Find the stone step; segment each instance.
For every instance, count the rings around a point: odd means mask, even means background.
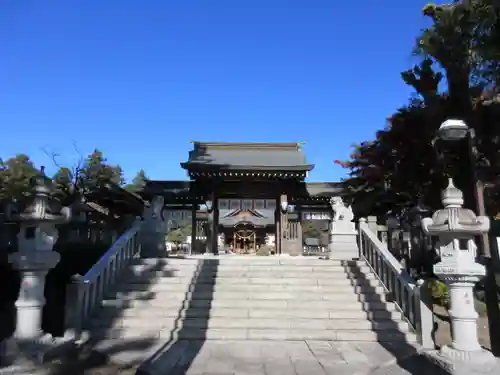
[[[136,275],[149,275],[153,277],[184,277],[208,279],[231,278],[253,278],[294,279],[298,278],[317,279],[343,279],[348,277],[353,278],[374,278],[375,276],[366,269],[363,271],[360,270],[352,272],[348,270],[341,270],[341,272],[307,272],[285,271],[264,271],[258,270],[246,271],[222,270],[184,270],[180,269],[176,270],[169,269],[161,270],[148,269],[147,267],[140,266],[138,267],[133,267],[125,274]]]
[[[292,319],[337,319],[384,320],[390,319],[396,321],[400,321],[402,317],[401,311],[386,311],[382,310],[364,311],[360,308],[355,310],[349,309],[320,310],[300,309],[272,309],[242,308],[237,307],[231,308],[225,308],[213,307],[209,309],[198,308],[178,309],[175,305],[170,308],[146,306],[130,308],[123,308],[114,306],[111,304],[105,304],[102,309],[98,311],[97,316],[107,318],[110,316],[115,317],[137,317],[143,319],[180,318],[208,318],[212,317],[229,318],[269,318]]]
[[[334,287],[322,285],[275,285],[243,284],[216,284],[218,285],[204,284],[195,285],[189,284],[182,285],[175,283],[163,283],[150,285],[146,283],[123,283],[116,286],[115,291],[124,291],[122,292],[137,291],[162,292],[164,291],[173,292],[177,291],[182,292],[192,291],[201,292],[218,292],[220,291],[245,293],[248,292],[258,292],[262,291],[269,292],[297,292],[320,293],[338,293],[361,294],[386,293],[384,287],[380,286],[354,286],[347,283],[344,285],[339,284]]]
[[[91,323],[92,327],[103,328],[150,329],[171,329],[188,328],[207,329],[225,329],[229,328],[248,329],[281,329],[314,330],[370,330],[376,331],[389,330],[409,331],[409,324],[403,321],[394,322],[389,320],[381,321],[356,320],[344,319],[289,319],[267,318],[218,318],[216,317],[207,319],[203,318],[197,318],[179,319],[175,317],[169,318],[153,319],[147,319],[136,317],[117,318],[109,317],[107,319],[103,317],[93,319]]]
[[[275,273],[296,274],[300,275],[305,274],[321,274],[353,272],[371,272],[371,268],[365,264],[354,266],[310,266],[251,266],[239,265],[223,267],[211,266],[187,265],[185,264],[175,265],[160,263],[158,264],[133,264],[129,267],[136,272],[142,272],[146,270],[169,271],[181,273],[192,273],[196,271],[201,272],[222,274],[239,275],[255,272],[262,273]]]
[[[240,308],[279,309],[301,309],[304,305],[304,301],[298,300],[249,300],[239,299],[217,300],[195,300],[187,301],[165,300],[151,299],[153,300],[134,300],[112,299],[106,299],[101,302],[102,306],[108,305],[120,307],[138,307],[145,306],[171,308],[182,308],[186,309],[197,308],[203,308],[207,309],[218,308],[230,308],[236,306]],[[395,311],[396,308],[393,302],[370,302],[344,301],[340,304],[339,301],[308,301],[306,303],[308,308],[313,309],[338,310],[362,310],[369,311],[378,310]]]
[[[142,258],[137,260],[135,264],[158,264],[162,263],[172,265],[198,265],[218,267],[223,266],[284,266],[307,267],[326,267],[350,265],[366,265],[366,262],[359,260],[327,260],[310,257],[276,257],[242,256],[208,257],[197,256],[181,258],[170,257],[164,258]]]
[[[334,290],[327,293],[321,292],[280,291],[276,292],[270,291],[239,292],[217,291],[190,291],[186,292],[173,290],[160,292],[144,291],[111,292],[106,294],[106,299],[137,300],[149,300],[153,299],[166,302],[175,301],[207,300],[211,301],[228,300],[290,300],[315,301],[336,301],[340,302],[347,301],[361,301],[365,302],[380,301],[387,301],[386,295],[373,293],[368,294],[340,293]]]
[[[132,340],[137,339],[154,338],[161,340],[174,340],[178,339],[191,340],[273,340],[302,341],[307,340],[330,341],[375,342],[406,342],[413,343],[417,341],[415,333],[403,333],[396,330],[374,331],[346,330],[339,330],[281,329],[247,329],[241,328],[227,329],[183,328],[176,330],[165,329],[159,330],[152,329],[148,330],[144,329],[128,329],[118,328],[116,329],[108,329],[96,330],[93,334],[97,339]]]
[[[210,278],[171,277],[159,276],[148,273],[123,278],[123,281],[131,283],[174,284],[194,284],[199,285],[203,284],[220,285],[226,284],[235,285],[247,284],[266,285],[328,285],[332,286],[341,285],[367,285],[378,286],[380,283],[373,274],[365,276],[350,279],[346,275],[342,278],[328,278],[324,279],[310,278],[280,278],[264,277],[226,278],[222,277]]]

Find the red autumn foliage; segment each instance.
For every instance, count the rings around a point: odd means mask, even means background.
[[[341,167],[346,168],[348,167],[348,163],[337,159],[338,160],[334,160],[334,164],[340,165]]]

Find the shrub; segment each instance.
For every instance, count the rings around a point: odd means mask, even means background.
[[[433,302],[441,306],[448,306],[449,302],[449,298],[448,287],[445,283],[437,279],[429,280],[428,286],[430,290],[432,296]]]
[[[269,256],[270,254],[271,249],[267,246],[262,246],[256,251],[256,255],[261,256]]]

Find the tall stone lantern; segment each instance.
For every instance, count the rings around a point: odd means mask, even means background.
[[[52,250],[58,238],[57,224],[68,222],[71,217],[71,210],[66,207],[57,207],[58,202],[54,197],[53,182],[44,175],[43,167],[41,173],[33,178],[30,182],[33,191],[30,199],[22,212],[9,215],[11,221],[20,221],[20,231],[18,235],[18,251],[10,255],[8,259],[15,269],[19,270],[21,278],[21,285],[19,295],[15,305],[17,309],[17,316],[15,338],[21,340],[36,340],[44,336],[41,328],[42,320],[42,311],[45,304],[44,292],[45,280],[48,271],[56,266],[60,259],[60,255]]]
[[[433,266],[434,274],[447,284],[449,288],[450,302],[449,314],[451,322],[452,342],[451,346],[443,346],[439,352],[429,353],[430,357],[450,373],[469,375],[475,374],[494,373],[498,371],[496,360],[492,353],[483,349],[478,342],[477,325],[478,316],[474,304],[474,286],[486,274],[484,266],[476,262],[476,250],[475,237],[488,231],[490,227],[489,217],[476,216],[474,212],[461,206],[464,204],[462,191],[455,187],[451,178],[448,186],[442,193],[442,201],[444,208],[435,212],[432,217],[422,219],[422,227],[425,233],[438,237],[437,248],[441,261]]]

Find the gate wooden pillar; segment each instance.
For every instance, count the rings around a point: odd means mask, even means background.
[[[212,223],[211,231],[212,235],[212,244],[211,242],[212,253],[216,255],[219,253],[218,250],[219,222],[219,214],[218,199],[214,194],[213,201]]]
[[[302,253],[303,243],[303,239],[302,220],[302,214],[301,207],[297,205],[296,207],[297,219],[297,241],[300,248],[300,252]]]
[[[287,251],[286,247],[287,245],[287,240],[289,236],[289,231],[288,214],[287,210],[283,210],[283,206],[286,204],[288,207],[288,199],[287,194],[281,194],[279,200],[277,209],[279,213],[280,220],[279,221],[279,255]]]
[[[196,254],[197,248],[197,235],[198,237],[197,228],[197,217],[196,217],[198,205],[196,201],[194,200],[192,201],[191,214],[191,244],[189,252],[191,255],[194,251]]]
[[[218,207],[218,200],[214,191],[209,196],[207,202],[207,220],[208,222],[206,226],[206,253],[218,254],[218,224],[219,220],[218,215],[219,212]]]
[[[279,202],[279,198],[276,199],[275,218],[275,246],[276,254],[281,254],[281,211]]]

